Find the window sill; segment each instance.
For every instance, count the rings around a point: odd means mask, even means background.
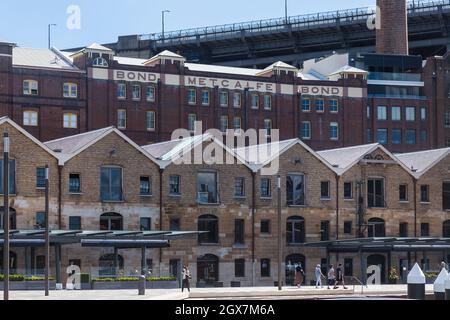
[[[78,97],[75,97],[63,96],[64,99],[78,99]]]
[[[151,103],[155,102],[155,99],[151,100],[147,99],[146,101],[149,102],[153,102]]]
[[[117,200],[119,201],[115,200],[99,200],[103,203],[125,203],[125,200]]]
[[[399,201],[400,204],[408,204],[411,202],[409,201],[405,201],[407,200],[403,201]]]
[[[68,194],[71,196],[80,196],[84,195],[84,193],[78,192],[69,192]]]
[[[142,100],[139,98],[132,98],[132,101],[139,102]]]
[[[287,246],[290,247],[298,247],[303,246],[306,244],[304,243],[288,243]]]
[[[262,233],[261,232],[260,237],[265,238],[272,238],[272,234],[266,233]]]
[[[150,198],[153,197],[153,194],[140,194],[140,197],[146,198]]]
[[[261,197],[260,200],[265,201],[270,201],[274,199],[271,197]]]
[[[352,199],[348,198],[349,199],[344,199],[344,202],[352,202],[356,199]]]
[[[288,207],[295,208],[306,208],[309,206],[307,205],[288,205]]]
[[[332,201],[332,199],[330,198],[320,198],[320,201]]]
[[[157,130],[153,129],[147,129],[147,132],[154,132]]]
[[[181,198],[183,196],[180,194],[169,194],[169,197],[177,198]]]
[[[425,205],[431,205],[431,202],[422,202],[421,200],[420,204]]]
[[[240,250],[248,249],[248,246],[245,244],[234,244],[233,247],[233,249],[242,249]]]
[[[235,196],[234,199],[237,200],[245,200],[248,198],[245,196]]]
[[[302,110],[303,113],[311,113],[311,110]]]
[[[214,207],[219,206],[222,204],[220,203],[201,203],[197,202],[198,205],[201,206],[207,206]]]
[[[201,246],[210,247],[217,247],[221,245],[218,243],[200,243],[197,245]]]
[[[127,99],[125,98],[127,97],[117,97],[117,99],[122,101]]]
[[[36,187],[36,190],[38,190],[42,191],[46,189],[45,187]]]

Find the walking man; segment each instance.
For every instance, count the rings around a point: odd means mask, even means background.
[[[334,289],[338,289],[340,283],[342,283],[344,289],[348,289],[347,288],[345,285],[344,279],[344,275],[343,271],[342,264],[339,264],[337,269],[336,270],[337,276],[336,283]]]
[[[333,265],[330,265],[330,268],[328,272],[328,289],[330,289],[330,286],[334,286],[335,285],[335,281],[336,277],[335,276],[335,270]]]
[[[184,266],[183,268],[182,275],[182,292],[184,292],[184,289],[187,288],[189,293],[190,291],[190,282],[189,280],[191,279],[190,272],[188,266]]]
[[[322,265],[318,264],[315,270],[316,282],[316,289],[318,289],[319,284],[322,290],[323,287],[322,284],[322,277],[325,278],[321,270],[321,266]]]

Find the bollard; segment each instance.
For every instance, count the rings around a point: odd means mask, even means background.
[[[449,273],[445,281],[445,300],[450,300],[450,273]]]
[[[445,295],[446,291],[445,288],[445,282],[448,276],[448,274],[445,268],[443,268],[441,272],[437,278],[434,284],[434,288],[435,300],[445,300]]]
[[[418,264],[419,263],[416,263],[410,272],[408,276],[407,282],[408,286],[408,299],[423,300],[425,300],[425,291],[426,279],[424,274]]]
[[[138,288],[139,294],[140,296],[144,296],[145,295],[146,287],[146,277],[143,275],[141,275],[139,279],[139,283]]]

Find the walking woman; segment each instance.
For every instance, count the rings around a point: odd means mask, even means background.
[[[299,263],[296,268],[295,271],[295,283],[298,288],[301,288],[301,286],[304,280],[304,271],[302,267],[301,263]]]
[[[190,275],[190,271],[187,265],[183,267],[182,276],[182,292],[184,292],[184,289],[187,288],[188,290],[189,293],[190,291],[190,281],[191,277]]]

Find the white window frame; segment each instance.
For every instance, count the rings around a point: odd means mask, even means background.
[[[229,105],[229,93],[226,91],[220,91],[219,96],[219,102],[221,107],[228,107]],[[225,102],[222,101],[223,97],[225,100]]]
[[[339,139],[339,123],[335,122],[331,122],[330,125],[330,140],[334,141],[338,141]],[[331,136],[332,128],[335,127],[336,129],[336,138],[335,138]]]
[[[426,121],[428,118],[428,112],[426,107],[421,107],[420,110],[420,115],[421,121]]]
[[[302,124],[301,131],[301,135],[303,140],[310,140],[311,138],[311,122],[309,121],[303,121]],[[304,130],[304,125],[307,124],[308,124],[309,128],[308,132],[308,136],[306,136],[304,135],[305,131]]]
[[[240,132],[242,129],[242,121],[241,117],[237,117],[237,116],[233,118],[233,129],[237,132],[235,133],[240,133]],[[239,128],[237,128],[236,124],[237,122],[235,121],[239,120]]]
[[[203,89],[201,92],[201,104],[204,106],[209,106],[210,104],[210,90],[206,89]],[[206,93],[207,101],[207,102],[204,100],[205,96],[204,96]]]
[[[329,102],[330,109],[330,113],[336,114],[339,113],[339,100],[337,99],[330,99]],[[335,107],[333,105],[334,101],[336,103],[335,108],[336,106],[336,110],[333,110],[332,107]]]
[[[38,120],[38,112],[36,111],[30,110],[27,110],[23,111],[23,125],[26,126],[31,126],[33,127],[38,126],[39,121]],[[34,114],[34,118],[33,116]],[[36,121],[33,121],[34,120]]]
[[[252,94],[251,95],[251,108],[254,109],[259,109],[260,102],[260,98],[259,94],[255,93],[254,93]],[[254,102],[257,102],[255,106]],[[257,98],[257,99],[254,98],[258,97]]]
[[[219,123],[220,127],[219,129],[222,133],[226,133],[227,129],[228,131],[229,125],[229,121],[228,116],[220,116]],[[225,120],[226,118],[226,128],[223,128],[223,120]],[[223,130],[224,129],[226,130]]]
[[[72,83],[68,82],[70,83],[64,83],[63,86],[63,96],[66,98],[77,98],[78,96],[78,86],[76,83]],[[67,91],[66,89],[67,87]]]
[[[325,99],[323,98],[317,98],[315,101],[315,109],[317,113],[324,113],[325,111]],[[318,108],[318,102],[321,101],[322,103],[322,108],[320,111]]]
[[[410,106],[405,108],[405,120],[409,122],[413,122],[416,121],[416,108],[411,106]],[[413,110],[413,113],[409,113],[408,111],[410,111]]]
[[[190,88],[187,93],[187,98],[188,104],[193,105],[195,105],[197,102],[197,93],[196,89]],[[191,97],[193,97],[193,100],[190,100]],[[193,92],[193,96],[192,94]]]
[[[242,93],[240,92],[234,92],[233,95],[233,107],[236,108],[241,108],[242,104]],[[236,104],[237,100],[240,103]],[[237,98],[238,97],[240,98]]]
[[[147,85],[146,96],[146,100],[150,102],[154,102],[156,99],[156,90],[155,86],[151,85],[149,85],[148,87]],[[150,91],[152,92],[151,97],[149,97],[149,93]]]
[[[380,121],[386,121],[388,119],[387,112],[387,106],[377,106],[377,120]],[[380,115],[384,115],[384,117],[380,117]]]
[[[401,121],[402,119],[402,110],[401,106],[392,106],[391,111],[391,120],[394,121]],[[394,110],[398,110],[398,112],[394,114]]]
[[[117,91],[116,96],[117,94],[117,99],[122,100],[126,100],[127,96],[127,85],[124,83],[118,83],[117,86]],[[122,90],[124,94],[123,96],[119,96],[119,92],[122,92]],[[123,90],[120,89],[123,88]]]
[[[147,131],[152,131],[152,132],[156,130],[156,115],[155,111],[147,111],[146,116],[146,123]],[[149,116],[152,115],[153,115],[152,126],[149,126]]]
[[[118,129],[126,129],[127,125],[127,114],[126,109],[118,109],[117,112],[117,125]],[[123,121],[124,119],[124,126],[121,126],[120,124],[121,120],[120,115],[123,114],[124,116]]]
[[[140,101],[141,99],[141,89],[142,91],[141,85],[137,84],[133,84],[132,87],[132,100],[136,101]],[[138,95],[136,98],[135,93],[138,93]],[[135,91],[136,87],[139,90]]]
[[[267,110],[272,110],[272,95],[269,94],[265,94],[264,97],[264,109]],[[267,101],[268,103],[270,105],[267,105]]]
[[[28,79],[23,81],[23,94],[26,95],[32,95],[36,96],[39,95],[39,85],[38,81],[30,79]],[[25,90],[25,87],[27,87],[27,90]],[[35,91],[35,93],[32,92]]]
[[[63,127],[69,129],[77,129],[78,127],[78,115],[75,113],[68,112],[63,114]],[[67,122],[66,120],[67,117]]]
[[[270,137],[272,132],[273,126],[273,124],[272,119],[264,119],[264,129],[266,132],[266,137]]]
[[[301,101],[301,108],[302,112],[309,113],[311,112],[311,99],[309,98],[302,98]],[[308,109],[304,109],[304,102],[305,102],[308,101]]]
[[[196,131],[195,130],[195,123],[197,120],[197,115],[192,113],[188,115],[188,130],[192,132]],[[192,120],[193,117],[193,122]]]

